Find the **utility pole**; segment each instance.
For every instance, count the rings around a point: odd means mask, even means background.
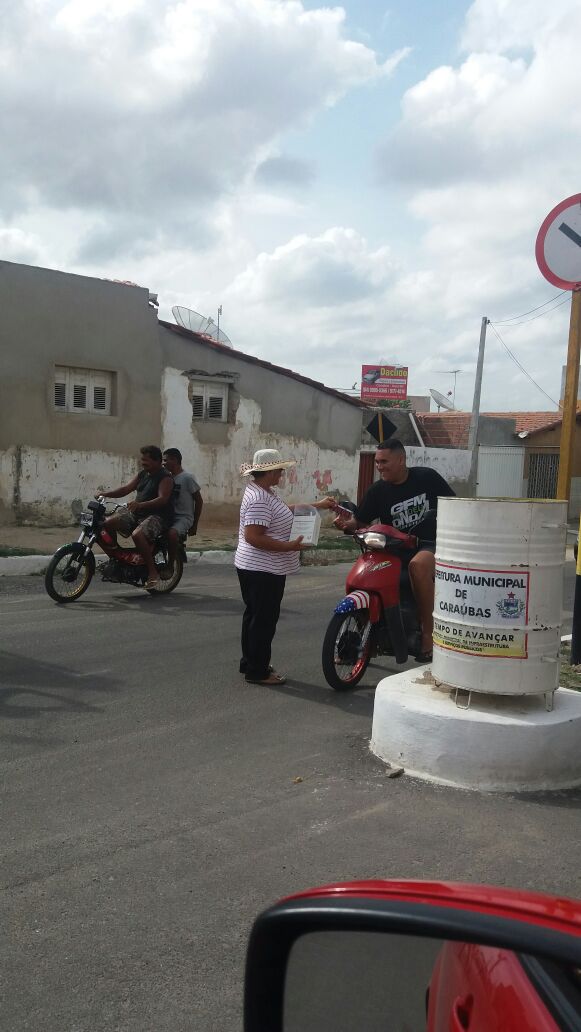
[[[220,317],[222,313],[222,305],[219,305],[217,311],[217,338],[218,344],[220,341]]]
[[[478,433],[482,379],[487,326],[490,320],[483,315],[482,319],[475,382],[472,412],[470,425],[468,447],[471,453],[469,483],[472,487],[475,497],[477,486]]]

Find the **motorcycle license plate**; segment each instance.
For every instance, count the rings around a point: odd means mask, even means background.
[[[80,513],[80,525],[88,527],[92,526],[93,520],[93,515],[91,511],[85,511]]]

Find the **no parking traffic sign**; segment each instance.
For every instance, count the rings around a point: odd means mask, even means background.
[[[554,285],[565,290],[573,290],[581,286],[581,194],[576,194],[563,201],[554,208],[545,219],[538,233],[535,250],[536,259],[541,272],[546,279]]]

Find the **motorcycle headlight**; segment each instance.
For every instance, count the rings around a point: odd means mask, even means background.
[[[387,539],[385,534],[369,531],[360,536],[367,547],[371,549],[376,548],[381,549],[385,548]]]

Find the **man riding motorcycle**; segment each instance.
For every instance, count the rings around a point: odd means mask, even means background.
[[[333,523],[345,532],[352,532],[376,520],[419,538],[418,547],[409,560],[408,570],[418,612],[418,618],[421,628],[421,640],[416,659],[420,663],[430,662],[432,658],[436,523],[437,500],[439,496],[452,496],[456,494],[441,475],[434,470],[424,467],[407,467],[405,448],[399,439],[391,439],[380,444],[376,451],[375,461],[380,477],[368,490],[360,505],[356,507],[353,517],[339,515]]]
[[[127,484],[114,490],[99,492],[104,498],[120,498],[136,491],[136,499],[128,503],[124,511],[118,512],[106,519],[104,526],[114,538],[117,532],[126,537],[131,536],[147,567],[148,579],[144,588],[151,590],[159,587],[160,579],[155,565],[153,547],[157,538],[171,523],[173,512],[172,505],[173,479],[170,473],[162,465],[163,456],[160,448],[151,444],[140,449],[142,470]]]

